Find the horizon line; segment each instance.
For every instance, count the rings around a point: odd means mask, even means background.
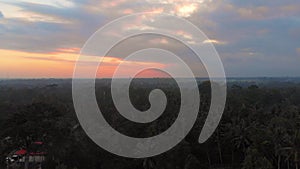
[[[224,78],[228,79],[241,78],[247,79],[258,78],[300,78],[300,76],[231,76],[227,77]],[[48,80],[52,79],[61,80],[72,80],[73,78],[65,78],[47,77],[39,77],[35,78],[0,78],[0,80]],[[175,79],[172,77],[138,77],[136,78],[131,78],[134,79]],[[178,77],[177,77],[175,78],[182,79],[190,79],[194,77]],[[113,79],[108,77],[106,78],[94,78],[97,80]],[[210,77],[195,77],[197,79],[209,79]],[[132,77],[121,77],[119,78],[114,78],[117,79],[129,79]],[[92,78],[74,78],[76,79],[94,79]],[[220,77],[211,77],[213,79],[216,78],[222,78]]]

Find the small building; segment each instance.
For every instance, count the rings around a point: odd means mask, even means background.
[[[25,165],[26,157],[28,154],[28,161],[30,168],[41,168],[42,163],[46,160],[46,157],[47,153],[36,148],[35,149],[34,151],[27,152],[27,150],[23,148],[20,149],[16,150],[15,150],[10,153],[9,154],[6,158],[7,168],[11,168],[12,169],[20,167]],[[33,145],[40,145],[40,146],[44,143],[40,142],[34,142]]]

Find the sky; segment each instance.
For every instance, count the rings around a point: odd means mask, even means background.
[[[123,16],[139,12],[165,13],[186,19],[202,30],[210,40],[201,43],[213,43],[223,63],[226,75],[230,77],[254,77],[300,76],[300,0],[253,0],[249,1],[235,0],[100,0],[45,0],[41,1],[33,0],[0,0],[0,78],[68,78],[72,77],[75,63],[81,49],[89,37],[100,28],[111,21]],[[148,36],[129,39],[126,44],[121,44],[107,56],[97,77],[111,77],[117,65],[123,62],[119,55],[129,54],[141,44],[140,48],[152,45],[152,47],[161,47],[176,52],[184,57],[188,57],[192,54],[175,41],[164,37]],[[138,30],[151,29],[146,18],[126,27],[127,29]],[[128,69],[134,69],[135,65],[154,64],[163,67],[172,65],[167,63],[152,63],[150,58],[147,63],[140,61],[127,61]],[[196,76],[205,76],[205,71],[201,65],[191,65],[195,62],[190,60],[191,67],[199,72]],[[184,31],[178,30],[177,34],[187,39],[192,43],[198,43]],[[157,71],[143,73],[141,77],[161,76]],[[90,65],[96,64],[92,60],[85,65],[87,72]],[[106,36],[118,36],[118,32],[112,32]]]

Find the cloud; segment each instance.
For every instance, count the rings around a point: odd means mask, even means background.
[[[2,12],[0,10],[0,19],[3,18],[4,18],[4,16]]]
[[[4,20],[0,27],[0,33],[2,33],[0,41],[1,45],[1,48],[6,49],[10,49],[26,51],[31,52],[44,52],[46,53],[54,51],[58,48],[75,47],[80,48],[84,42],[84,38],[79,34],[75,34],[75,30],[71,27],[64,25],[56,23],[39,22],[33,23],[17,19],[11,19],[9,20]]]
[[[55,50],[57,51],[53,52],[50,52],[50,54],[66,53],[77,54],[79,54],[80,48],[79,48],[73,47],[75,48],[59,48]]]
[[[206,44],[210,44],[210,43],[218,45],[223,45],[227,43],[219,40],[213,39],[207,39],[209,40],[205,40],[201,43]]]
[[[2,30],[6,34],[4,38],[0,40],[5,44],[1,48],[31,51],[42,51],[49,52],[58,48],[73,47],[80,47],[88,37],[105,23],[124,14],[130,14],[134,12],[150,12],[160,13],[165,12],[184,17],[192,17],[192,14],[196,13],[200,1],[176,1],[176,5],[171,1],[166,3],[162,1],[150,1],[148,3],[139,3],[139,1],[133,0],[96,1],[96,0],[83,1],[79,0],[70,2],[71,1],[53,1],[37,2],[29,0],[19,2],[13,1],[7,1],[6,5],[8,4],[10,8],[14,8],[11,17],[6,19],[3,24],[0,23],[5,28]],[[151,30],[155,29],[151,25],[142,23],[138,25],[138,23],[127,28],[133,31],[138,30]],[[13,13],[18,13],[18,16],[14,16]],[[27,43],[22,43],[25,39]],[[117,35],[116,31],[114,34]]]
[[[145,25],[141,25],[131,24],[133,25],[128,25],[125,27],[125,31],[134,31],[138,30],[142,31],[147,30],[153,30],[156,28],[149,26]]]
[[[296,51],[299,56],[300,54],[300,48],[297,48]]]
[[[198,10],[198,4],[196,3],[193,3],[189,4],[177,5],[175,8],[175,12],[178,16],[185,17],[189,17]]]
[[[245,19],[252,19],[259,20],[265,18],[263,17],[267,17],[267,13],[268,14],[270,9],[268,7],[262,6],[258,6],[260,7],[244,8],[239,8],[238,7],[237,12],[239,15],[240,16]]]
[[[258,2],[259,1],[238,1],[234,0],[230,2],[232,3],[224,3],[220,6],[220,10],[227,13],[231,13],[231,16],[234,16],[235,19],[259,20],[273,19],[284,18],[294,16],[298,16],[299,14],[300,8],[300,4],[297,3],[296,0],[290,0],[284,1],[276,0],[270,1],[270,0]]]
[[[177,30],[179,31],[175,32],[177,36],[178,35],[187,40],[192,40],[193,38],[191,34],[187,32],[186,32],[183,30]]]
[[[32,52],[52,52],[59,48],[64,48],[75,47],[79,48],[83,45],[87,38],[103,24],[104,20],[104,16],[91,14],[87,12],[81,12],[81,8],[73,7],[63,8],[49,5],[21,2],[23,3],[14,3],[9,5],[14,5],[21,9],[24,17],[17,17],[13,16],[4,18],[0,24],[0,30],[1,38],[0,40],[1,48],[8,49],[22,50]],[[48,18],[54,18],[52,20]]]
[[[149,42],[155,44],[169,44],[169,41],[165,38],[156,38],[154,39],[150,39]]]
[[[16,19],[21,19],[26,21],[37,22],[41,21],[42,22],[47,22],[62,23],[66,22],[63,18],[56,15],[48,15],[44,13],[38,11],[37,12],[35,8],[41,8],[44,10],[46,10],[46,8],[56,8],[60,9],[58,7],[54,7],[49,5],[39,4],[29,3],[23,2],[15,3],[14,4],[12,0],[11,3],[0,3],[0,4],[4,6],[4,11],[6,14],[6,18],[9,19],[9,18]]]
[[[300,4],[289,4],[291,5],[286,5],[281,7],[281,9],[280,9],[282,13],[284,13],[288,14],[292,16],[299,16],[300,10]]]
[[[281,66],[280,64],[290,65],[293,69],[284,68],[280,69],[287,74],[295,74],[300,72],[296,67],[299,62],[295,60],[299,54],[299,48],[298,44],[300,35],[300,25],[299,21],[300,13],[300,5],[297,0],[268,0],[264,1],[256,0],[251,1],[229,0],[214,1],[210,0],[148,0],[144,1],[134,0],[115,0],[111,1],[107,0],[102,1],[94,0],[76,0],[72,1],[66,0],[53,0],[37,1],[33,0],[15,1],[4,0],[0,5],[5,1],[5,8],[1,9],[0,16],[0,44],[1,48],[6,49],[31,52],[50,53],[54,54],[64,52],[69,53],[76,52],[94,32],[106,23],[119,17],[137,12],[147,12],[151,11],[158,14],[164,12],[187,19],[200,28],[209,38],[209,40],[203,41],[199,41],[184,30],[180,29],[173,33],[184,38],[191,44],[213,43],[223,59],[227,69],[229,70],[229,75],[244,74],[252,75],[259,74],[259,71],[250,70],[250,65],[255,68],[255,62],[259,62],[258,70],[272,70],[273,65]],[[128,54],[136,49],[140,49],[149,45],[153,47],[164,48],[175,52],[173,53],[184,55],[187,59],[193,55],[178,43],[167,38],[157,37],[150,38],[146,36],[127,41],[128,44],[120,45],[116,51],[112,52],[113,56],[119,57],[119,55]],[[157,29],[156,25],[151,25],[151,20],[148,18],[141,18],[131,25],[124,26],[125,31],[129,31],[150,30]],[[112,31],[103,38],[118,37],[121,33]],[[180,25],[168,25],[166,26],[180,27]],[[247,70],[241,69],[247,66]],[[252,49],[247,51],[244,49]]]

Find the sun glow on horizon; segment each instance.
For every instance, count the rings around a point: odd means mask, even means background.
[[[55,52],[43,53],[39,53],[29,52],[10,50],[0,49],[1,56],[0,59],[0,78],[11,78],[9,77],[18,78],[72,78],[75,64],[79,55],[78,53],[79,49],[77,48],[58,48]],[[116,69],[121,62],[127,67],[128,67],[127,72],[122,72],[120,78],[124,77],[128,77],[128,74],[135,71],[142,66],[152,66],[160,68],[164,67],[165,65],[158,63],[151,62],[131,61],[124,61],[119,58],[110,56],[102,57],[102,61],[100,67],[98,67],[97,78],[108,78],[112,77]],[[101,57],[97,56],[91,56],[81,62],[80,66],[82,66],[84,71],[87,75],[92,70],[94,66],[98,66],[98,63]],[[154,70],[150,70],[145,72],[138,75],[140,77],[165,77],[166,75],[158,72]]]

